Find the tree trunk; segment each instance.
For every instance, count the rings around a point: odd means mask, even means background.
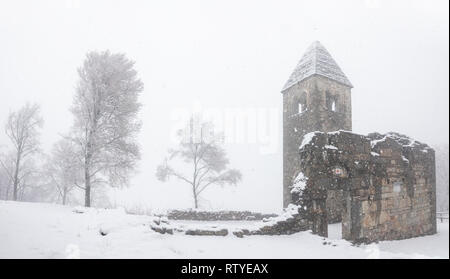
[[[18,177],[19,173],[20,157],[20,151],[18,151],[17,156],[15,169],[13,185],[13,200],[16,201],[18,196],[18,182],[19,184]]]
[[[197,209],[198,207],[198,199],[197,195],[198,196],[196,192],[195,186],[193,186],[193,190],[194,204],[194,208]]]
[[[67,191],[65,187],[63,190],[62,205],[65,205],[66,203]]]
[[[91,203],[91,197],[90,199],[91,190],[91,186],[90,175],[88,166],[85,166],[85,205],[86,207],[90,207]]]
[[[11,181],[9,178],[7,185],[6,191],[6,195],[5,200],[9,200],[10,198],[10,193]]]
[[[90,165],[92,156],[91,151],[91,142],[90,140],[91,136],[89,136],[89,139],[86,146],[86,150],[84,166],[85,182],[85,206],[90,208],[91,204],[91,182]]]

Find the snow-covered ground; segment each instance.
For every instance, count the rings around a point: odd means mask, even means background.
[[[326,239],[307,232],[303,232],[288,236],[252,236],[241,238],[230,235],[224,237],[214,236],[189,236],[180,234],[170,235],[162,235],[149,229],[153,216],[127,215],[121,210],[80,209],[80,213],[73,212],[75,208],[49,204],[40,204],[0,201],[0,258],[379,258],[449,258],[449,223],[438,223],[438,234],[430,236],[398,241],[387,241],[369,245],[354,246],[349,242],[339,239],[339,224],[330,225],[330,238]],[[216,222],[231,229],[244,226],[250,222]],[[178,221],[171,224],[182,224],[195,225],[201,222],[187,221]]]

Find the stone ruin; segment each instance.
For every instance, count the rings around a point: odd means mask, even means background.
[[[394,240],[432,234],[436,233],[436,200],[434,151],[429,146],[396,133],[390,133],[383,135],[375,133],[364,136],[344,131],[326,133],[314,132],[306,135],[299,151],[301,162],[300,168],[291,190],[293,203],[300,205],[300,214],[309,221],[312,232],[326,237],[329,222],[328,191],[339,191],[341,199],[336,201],[339,205],[334,207],[333,218],[341,214],[343,238],[355,242],[371,242],[381,240]]]
[[[352,84],[328,52],[320,42],[314,42],[306,51],[282,89],[283,101],[283,201],[284,207],[292,204],[299,205],[299,214],[308,221],[313,232],[326,237],[329,223],[342,222],[342,234],[345,239],[356,242],[369,242],[388,239],[400,239],[436,233],[436,217],[435,162],[434,151],[426,145],[399,134],[393,133],[382,135],[375,133],[364,136],[352,133],[352,115],[351,94]]]
[[[239,211],[225,210],[215,211],[193,210],[172,210],[167,213],[167,218],[170,220],[185,220],[208,221],[232,221],[245,220],[247,221],[262,220],[266,218],[275,217],[278,215],[274,214],[263,214],[258,212],[244,211]]]
[[[283,197],[284,213],[279,216],[269,216],[251,226],[231,231],[237,238],[249,235],[272,235],[291,234],[307,230],[324,237],[328,236],[328,224],[342,222],[342,235],[344,239],[357,243],[368,243],[381,240],[396,240],[432,234],[436,234],[436,187],[434,150],[427,145],[397,133],[380,134],[373,133],[366,136],[352,133],[351,83],[325,48],[318,42],[314,42],[308,49],[289,78],[282,90],[283,98]],[[154,221],[151,228],[157,232],[170,234],[177,232],[193,235],[229,235],[228,229],[218,226],[205,226],[201,228],[171,227],[168,221]],[[219,217],[213,214],[189,214],[190,218],[210,219]],[[240,218],[246,214],[224,214]],[[184,213],[179,213],[178,217],[183,218]]]
[[[292,185],[289,187],[292,201],[281,215],[267,217],[253,225],[230,231],[225,227],[214,225],[195,227],[172,227],[166,218],[154,222],[151,227],[154,231],[171,234],[178,232],[188,235],[225,236],[231,233],[238,237],[253,235],[274,235],[291,234],[307,230],[324,237],[328,237],[328,225],[337,219],[342,220],[342,238],[355,243],[367,243],[383,240],[396,240],[432,234],[436,234],[436,202],[434,150],[427,145],[397,133],[360,135],[347,131],[336,131],[334,132],[312,132],[305,135],[298,151],[301,163]],[[329,199],[329,193],[333,194],[333,200]],[[327,205],[331,200],[333,207]]]
[[[163,234],[173,234],[177,233],[195,236],[226,236],[231,233],[237,237],[242,237],[252,235],[276,235],[291,234],[310,229],[310,222],[301,214],[299,214],[299,206],[291,204],[286,208],[282,214],[278,215],[271,214],[270,216],[258,221],[251,225],[243,225],[237,228],[229,229],[227,226],[208,223],[204,225],[188,225],[184,224],[172,225],[166,215],[154,219],[150,225],[150,228],[154,231]],[[206,221],[219,221],[217,220],[209,219]],[[210,215],[214,217],[218,215]]]

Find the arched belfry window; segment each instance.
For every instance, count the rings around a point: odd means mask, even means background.
[[[326,106],[328,111],[337,112],[338,110],[338,102],[337,97],[333,95],[329,92],[327,90],[326,95]]]
[[[307,94],[305,90],[298,98],[297,97],[294,103],[294,114],[299,114],[304,113],[307,109]]]
[[[303,104],[300,102],[298,102],[297,113],[302,113],[304,110],[305,109]]]

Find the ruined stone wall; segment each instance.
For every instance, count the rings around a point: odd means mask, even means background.
[[[300,159],[298,156],[298,149],[302,141],[304,135],[310,132],[317,131],[327,132],[341,130],[346,130],[351,131],[352,127],[351,108],[351,90],[349,87],[327,78],[318,75],[314,75],[291,87],[282,92],[283,94],[283,204],[285,208],[291,201],[291,197],[289,189],[299,169],[300,163]],[[336,110],[332,112],[331,107],[332,100],[336,100]],[[299,114],[298,109],[298,103],[302,103],[302,106],[305,110]]]
[[[263,220],[264,218],[275,217],[278,215],[274,214],[265,214],[257,212],[245,211],[212,211],[190,210],[170,210],[167,215],[168,219],[173,220],[187,220],[210,221],[226,221],[249,220]]]
[[[293,195],[293,200],[307,205],[313,232],[326,236],[328,219],[334,217],[327,213],[327,202],[329,190],[341,190],[343,198],[342,217],[342,226],[343,238],[356,242],[367,242],[400,239],[436,233],[436,199],[434,151],[426,145],[399,134],[391,133],[385,135],[373,134],[366,136],[341,131],[329,133],[315,133],[311,140],[301,149],[299,154],[301,164],[299,170],[307,177],[306,187],[302,193],[301,197]]]
[[[171,225],[167,217],[157,217],[151,222],[150,227],[152,230],[162,234],[169,234],[180,233],[188,235],[205,236],[225,236],[231,233],[237,237],[241,237],[253,235],[286,235],[308,230],[311,226],[309,222],[303,216],[300,207],[292,204],[290,204],[280,215],[264,218],[260,221],[253,222],[253,224],[243,223],[242,227],[231,230],[224,225],[210,224],[199,225],[199,224],[186,225],[180,224]]]
[[[338,223],[342,221],[342,215],[344,208],[344,194],[343,190],[328,190],[327,193],[326,206],[328,223],[331,224]]]

